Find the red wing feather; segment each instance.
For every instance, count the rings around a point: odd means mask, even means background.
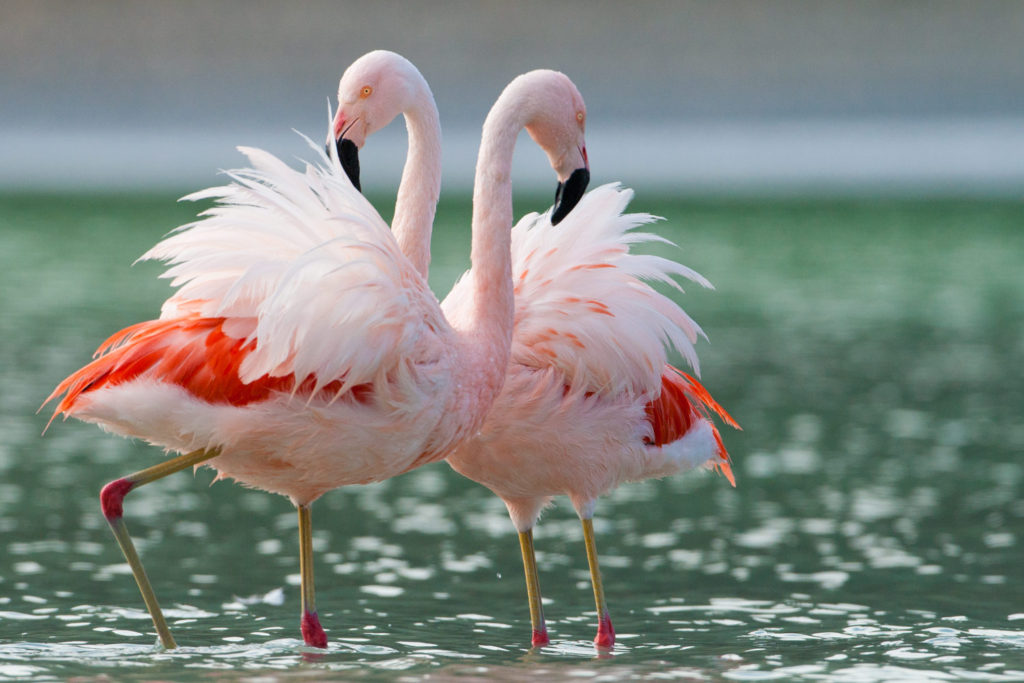
[[[208,402],[241,406],[266,399],[273,392],[292,392],[295,387],[295,375],[272,377],[265,375],[250,383],[243,382],[239,376],[240,364],[255,347],[256,342],[226,335],[223,330],[224,318],[207,318],[191,316],[177,319],[148,321],[128,327],[112,336],[99,347],[96,359],[61,382],[46,402],[65,393],[54,413],[71,412],[77,399],[81,394],[106,386],[112,386],[130,382],[144,376],[163,382],[180,386],[197,398]],[[310,394],[317,381],[311,375],[302,382],[298,393]],[[342,384],[336,380],[322,387],[321,391],[329,394],[338,390]],[[368,386],[353,387],[353,395],[358,401],[368,393]]]
[[[663,370],[661,392],[658,398],[648,403],[646,407],[647,416],[653,430],[653,439],[648,442],[652,445],[661,446],[673,442],[683,437],[689,430],[695,421],[703,417],[708,417],[711,412],[716,414],[727,424],[735,428],[741,429],[735,420],[714,400],[706,389],[693,377],[666,364]],[[717,428],[712,425],[721,460],[714,464],[730,482],[735,487],[735,482],[729,463],[729,457]]]

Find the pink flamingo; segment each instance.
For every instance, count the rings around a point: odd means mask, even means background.
[[[599,621],[595,644],[608,649],[614,642],[614,632],[604,596],[592,524],[596,498],[624,482],[668,475],[701,465],[719,468],[734,485],[726,449],[708,414],[714,411],[733,427],[738,426],[694,378],[671,367],[666,360],[665,341],[673,344],[696,370],[699,362],[693,345],[702,330],[682,309],[643,281],[663,281],[678,287],[677,276],[711,287],[696,271],[659,257],[629,253],[630,244],[661,238],[629,231],[654,219],[646,214],[622,214],[633,193],[608,184],[591,192],[556,229],[566,214],[559,206],[543,216],[526,216],[512,231],[512,264],[515,287],[515,324],[511,361],[503,389],[479,434],[449,454],[448,461],[455,470],[493,490],[505,503],[520,537],[535,645],[548,643],[531,532],[542,510],[555,495],[567,494],[581,519]],[[399,242],[426,276],[432,214],[420,211],[404,227]],[[358,152],[367,136],[350,134],[347,122],[360,117],[341,108],[333,130],[344,165],[358,177]],[[422,156],[422,149],[439,150],[441,139],[415,140],[414,133],[423,129],[409,112],[410,154],[403,179],[428,174],[434,158]],[[589,179],[584,146],[575,155],[584,165],[565,177],[565,161],[549,153],[553,166],[563,165],[556,200],[578,201]],[[467,280],[459,281],[441,307],[454,320],[470,310],[474,296]],[[574,90],[575,115],[582,130],[587,115],[581,96]],[[547,150],[550,143],[535,137]],[[508,89],[519,87],[518,78]]]
[[[417,268],[404,256],[388,227],[342,173],[335,157],[300,173],[263,151],[242,148],[254,168],[231,173],[232,183],[190,196],[217,199],[216,206],[151,249],[143,258],[166,260],[177,293],[164,303],[160,318],[120,330],[98,349],[98,358],[60,383],[48,400],[63,395],[54,413],[75,417],[183,454],[109,483],[101,493],[102,509],[131,568],[164,648],[176,646],[123,520],[123,499],[129,491],[191,466],[206,465],[244,484],[288,496],[299,510],[302,636],[307,645],[326,648],[327,638],[318,618],[314,597],[310,508],[317,498],[334,487],[381,480],[439,459],[479,428],[504,379],[513,322],[510,241],[512,210],[509,174],[516,135],[523,127],[552,146],[552,154],[570,159],[583,145],[583,130],[575,116],[573,92],[536,77],[515,91],[506,91],[487,117],[476,175],[470,270],[464,280],[475,296],[456,321],[447,319]],[[355,93],[342,92],[342,102],[364,100],[363,132],[369,134],[392,117],[371,118],[371,112],[403,110],[432,98],[410,64],[394,78],[357,82]],[[560,96],[570,102],[559,109],[541,105]]]
[[[519,537],[525,572],[534,647],[549,643],[543,612],[532,532],[543,508],[557,495],[567,495],[581,520],[598,621],[595,645],[611,649],[615,638],[601,578],[592,521],[597,497],[624,483],[673,474],[701,466],[718,469],[735,485],[726,449],[709,415],[714,412],[732,427],[739,427],[695,378],[667,364],[665,342],[672,343],[698,373],[694,343],[702,330],[680,307],[645,283],[645,279],[672,284],[681,291],[674,277],[682,277],[710,287],[710,283],[689,268],[656,256],[630,253],[630,244],[663,239],[629,231],[654,219],[647,214],[622,214],[633,193],[608,184],[586,194],[564,221],[553,227],[549,214],[525,216],[513,230],[512,241],[516,312],[512,354],[504,386],[478,435],[456,447],[446,460],[456,471],[488,487],[504,501]],[[472,294],[460,281],[441,306],[453,318]]]

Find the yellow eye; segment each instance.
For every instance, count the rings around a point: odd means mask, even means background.
[[[577,112],[576,117],[577,121],[582,124],[584,122],[585,116],[584,112],[580,111],[581,112]]]
[[[371,95],[374,89],[368,85],[363,87],[360,93],[360,97],[365,99]]]

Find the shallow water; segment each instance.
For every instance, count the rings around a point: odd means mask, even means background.
[[[1024,466],[1024,231],[1024,205],[1015,203],[675,202],[640,196],[632,208],[668,216],[655,230],[681,244],[680,258],[716,282],[716,293],[689,287],[682,303],[712,338],[699,346],[705,385],[745,428],[723,434],[733,456],[738,488],[713,475],[695,474],[623,487],[599,503],[595,527],[618,644],[610,655],[593,650],[595,619],[579,523],[564,500],[546,514],[535,534],[552,645],[532,652],[518,544],[501,502],[439,463],[382,484],[329,493],[314,506],[318,606],[332,643],[327,654],[312,654],[299,641],[296,515],[285,499],[184,473],[140,490],[127,500],[127,519],[181,649],[160,651],[137,590],[100,513],[96,496],[104,482],[157,461],[159,451],[74,422],[56,423],[41,437],[48,415],[34,412],[58,380],[81,365],[107,334],[155,314],[168,291],[154,264],[128,265],[163,233],[194,215],[195,207],[164,197],[0,197],[0,620],[0,680],[138,680],[405,677],[526,680],[542,676],[611,681],[633,676],[690,680],[1024,680]],[[466,264],[468,205],[447,201],[439,213],[432,282],[443,293]],[[544,208],[544,201],[523,199],[522,208]]]

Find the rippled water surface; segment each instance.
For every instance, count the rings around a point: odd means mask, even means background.
[[[160,452],[75,422],[56,423],[41,437],[48,415],[34,413],[51,388],[117,328],[155,315],[168,290],[153,264],[128,265],[166,231],[193,216],[196,207],[165,197],[0,197],[0,680],[252,680],[396,677],[618,680],[629,676],[690,680],[1024,680],[1024,468],[1024,204],[943,202],[677,203],[639,195],[632,208],[668,216],[656,229],[682,246],[681,259],[717,283],[716,293],[689,288],[683,302],[712,338],[699,346],[705,384],[746,430],[726,433],[739,487],[703,473],[623,487],[600,502],[595,523],[606,588],[619,640],[612,654],[598,655],[592,646],[595,620],[580,526],[565,500],[546,513],[535,534],[552,646],[529,650],[529,621],[517,540],[501,502],[440,463],[378,485],[331,492],[314,506],[318,605],[332,644],[326,654],[312,654],[299,641],[296,518],[286,499],[211,480],[209,471],[177,475],[131,494],[126,516],[181,648],[161,652],[138,592],[98,509],[97,491],[107,481],[157,461]],[[446,203],[436,229],[433,285],[444,293],[468,259],[468,205]],[[522,209],[544,209],[544,200],[522,201]]]

